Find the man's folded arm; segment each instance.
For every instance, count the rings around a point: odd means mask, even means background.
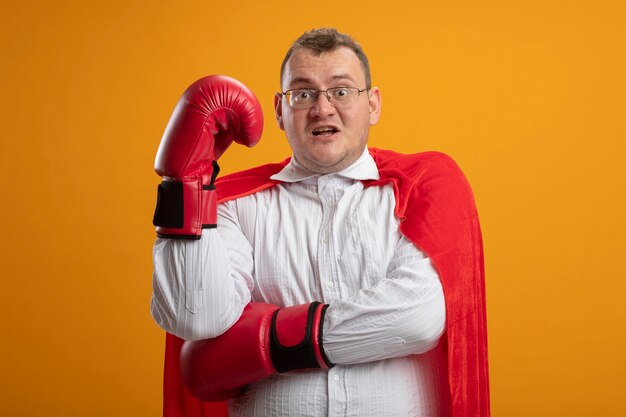
[[[387,275],[371,288],[364,288],[348,299],[333,301],[327,309],[324,324],[324,337],[323,344],[327,355],[331,362],[339,364],[351,364],[368,362],[423,353],[435,347],[444,331],[446,315],[443,289],[437,273],[429,259],[406,238],[402,237],[397,245],[394,257],[389,267]]]
[[[245,306],[250,302],[251,290],[253,286],[252,275],[253,266],[251,246],[242,233],[233,233],[228,229],[239,228],[229,213],[219,209],[218,229],[204,229],[201,240],[157,239],[153,251],[153,291],[151,303],[151,313],[158,325],[164,330],[186,340],[198,340],[217,337],[231,327],[239,318]],[[228,234],[228,239],[238,239],[226,247],[221,234]]]

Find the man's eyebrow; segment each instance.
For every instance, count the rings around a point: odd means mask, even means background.
[[[296,84],[312,84],[312,80],[306,77],[297,77],[290,80],[289,86],[291,87]]]
[[[349,80],[355,82],[357,81],[350,75],[346,73],[347,74],[341,74],[335,75],[331,78],[334,80]]]
[[[313,83],[312,79],[305,77],[296,77],[290,80],[289,86],[291,89],[294,85],[301,84],[305,84],[312,85]],[[336,81],[349,80],[347,81],[357,82],[350,74],[344,73],[346,74],[338,74],[331,77],[332,80]]]

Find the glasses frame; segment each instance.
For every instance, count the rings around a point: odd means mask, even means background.
[[[360,97],[361,93],[365,91],[369,91],[372,87],[367,87],[363,89],[359,89],[358,87],[352,87],[342,86],[340,87],[332,87],[325,90],[319,90],[311,88],[299,88],[287,90],[281,93],[282,96],[285,96],[290,107],[297,109],[305,109],[313,107],[319,98],[319,93],[324,93],[330,104],[336,107],[327,91],[344,89],[357,90],[357,96],[355,97]],[[294,107],[289,96],[291,96],[293,91],[304,91],[315,92],[315,96],[314,96],[310,106],[302,107]]]

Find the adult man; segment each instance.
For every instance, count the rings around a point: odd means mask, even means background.
[[[377,123],[381,106],[380,89],[371,86],[368,61],[360,46],[347,36],[328,28],[304,33],[287,53],[281,71],[281,92],[275,96],[276,118],[294,153],[289,163],[251,171],[246,178],[228,176],[217,188],[222,194],[217,230],[205,230],[198,241],[159,239],[155,245],[153,317],[166,331],[187,340],[211,340],[187,343],[183,351],[183,369],[191,390],[205,399],[229,398],[228,407],[231,416],[433,416],[450,414],[450,396],[445,347],[435,348],[445,330],[446,304],[440,279],[430,259],[401,228],[405,216],[412,222],[416,215],[402,211],[417,199],[399,194],[407,183],[383,167],[393,157],[366,147],[370,126]],[[272,328],[258,332],[258,346],[241,336],[240,324],[255,314],[246,307],[251,300],[271,307],[258,326]],[[267,346],[271,353],[259,363],[239,365],[242,343],[246,357]],[[280,356],[303,344],[310,348],[285,358]],[[292,323],[306,323],[307,338],[303,337]],[[228,385],[230,374],[239,382]]]

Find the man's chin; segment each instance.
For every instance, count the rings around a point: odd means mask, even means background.
[[[328,154],[323,156],[317,156],[316,158],[312,158],[308,161],[310,166],[306,167],[310,170],[318,174],[327,174],[331,173],[338,172],[346,168],[355,161],[352,160],[345,155]]]

